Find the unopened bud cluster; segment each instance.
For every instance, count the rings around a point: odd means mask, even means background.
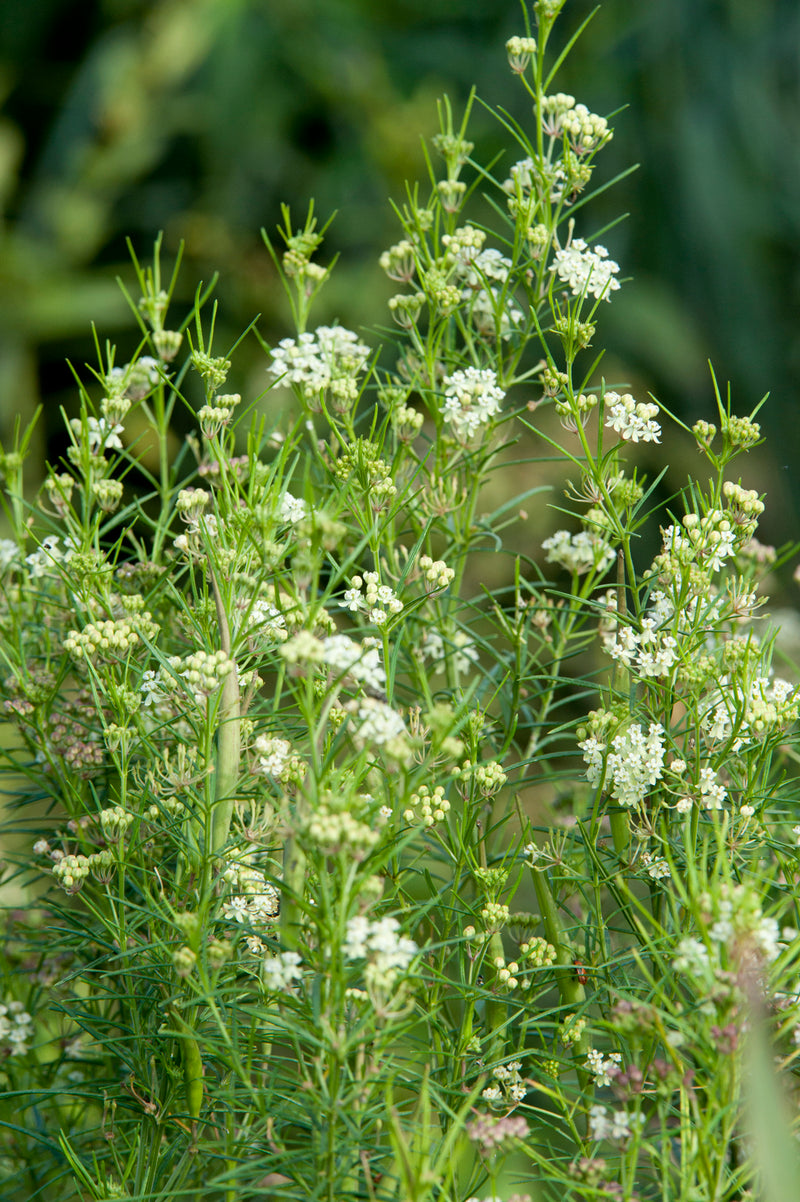
[[[109,842],[117,842],[123,839],[125,834],[134,820],[134,815],[127,811],[119,804],[100,811],[99,820],[105,839]]]
[[[158,625],[153,621],[149,612],[144,612],[135,618],[135,623],[125,619],[109,620],[98,623],[88,622],[81,631],[71,630],[64,642],[64,648],[74,659],[90,661],[97,657],[106,658],[113,658],[126,655],[139,643],[142,636],[148,639],[154,638],[158,631]]]
[[[408,805],[403,814],[405,821],[409,823],[420,823],[426,827],[431,827],[437,822],[442,822],[450,809],[450,803],[444,796],[444,786],[436,786],[432,792],[426,785],[422,785],[417,792],[411,794]]]
[[[487,798],[496,794],[507,781],[507,776],[499,763],[491,761],[477,764],[473,764],[470,760],[466,760],[454,771],[453,775],[461,779],[473,779],[482,795]]]
[[[389,465],[381,458],[377,447],[367,440],[359,439],[350,446],[345,448],[333,465],[335,478],[343,483],[357,484],[363,489],[365,497],[373,510],[377,511],[383,508],[395,495],[397,490],[391,476]]]
[[[71,894],[79,891],[91,873],[102,879],[108,879],[108,874],[115,865],[114,853],[108,848],[89,856],[71,854],[62,856],[55,861],[52,872],[57,883],[64,891]]]
[[[93,493],[100,509],[107,513],[115,512],[121,502],[123,494],[123,482],[115,479],[105,478],[94,482],[92,488]]]
[[[413,244],[407,240],[403,240],[381,254],[379,262],[381,267],[391,279],[397,282],[408,283],[412,279],[415,272],[415,256]]]
[[[746,449],[756,444],[761,439],[761,432],[760,425],[747,417],[738,417],[732,414],[726,421],[723,427],[723,432],[731,446]]]
[[[235,408],[241,403],[241,394],[217,394],[211,403],[207,403],[200,408],[197,415],[203,435],[209,439],[217,436],[223,428],[227,428],[231,424]]]
[[[194,350],[191,357],[195,368],[211,391],[215,391],[225,382],[232,363],[223,357],[213,357],[203,351]],[[217,401],[219,402],[223,399],[218,397]]]
[[[422,555],[418,562],[426,586],[432,589],[446,588],[451,583],[455,576],[454,570],[450,568],[441,560],[434,560],[426,555]]]
[[[522,74],[527,68],[533,55],[536,54],[537,47],[535,39],[530,37],[514,36],[507,40],[506,47],[510,69],[516,74]]]
[[[360,861],[372,850],[379,840],[380,833],[348,811],[335,809],[329,800],[321,802],[302,828],[302,836],[304,841],[312,845],[320,854],[332,856],[345,852],[356,861]]]
[[[534,968],[547,967],[555,963],[557,952],[554,946],[541,937],[536,937],[520,944],[520,953],[526,962],[526,967]]]
[[[235,670],[235,665],[226,652],[219,650],[210,653],[200,650],[183,659],[177,657],[171,658],[170,664],[194,691],[196,696],[205,697],[213,695],[221,685],[228,674]]]

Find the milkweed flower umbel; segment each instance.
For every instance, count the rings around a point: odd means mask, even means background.
[[[500,404],[506,393],[498,387],[496,373],[490,369],[469,368],[458,370],[444,379],[445,399],[440,411],[459,439],[466,439],[474,435],[482,425],[488,424],[490,420],[500,412]]]
[[[590,249],[584,239],[573,239],[568,247],[556,251],[551,269],[563,283],[567,284],[573,294],[579,297],[589,293],[598,299],[610,300],[610,293],[620,288],[620,283],[615,277],[620,269],[618,264],[608,257],[608,250],[599,244]]]

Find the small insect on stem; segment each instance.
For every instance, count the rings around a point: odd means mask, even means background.
[[[578,982],[582,985],[586,985],[588,980],[587,972],[585,967],[579,960],[573,960],[573,964]]]

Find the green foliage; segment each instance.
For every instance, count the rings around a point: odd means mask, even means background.
[[[709,416],[674,428],[703,464],[665,504],[640,455],[658,448],[666,409],[606,380],[596,334],[630,285],[597,238],[580,236],[610,185],[597,166],[614,135],[610,123],[556,88],[579,31],[559,32],[560,0],[536,0],[533,25],[506,45],[530,117],[497,110],[510,161],[476,156],[469,118],[446,99],[425,158],[430,176],[397,202],[398,236],[380,262],[397,291],[388,301],[389,323],[369,339],[315,317],[332,279],[313,206],[298,226],[288,207],[267,252],[282,279],[295,327],[291,338],[233,337],[209,286],[199,285],[184,310],[180,257],[168,271],[161,239],[126,293],[139,341],[130,359],[96,335],[96,366],[76,375],[79,415],[64,414],[65,449],[31,504],[24,477],[35,428],[20,422],[0,453],[9,538],[0,543],[4,787],[18,847],[4,882],[25,890],[26,909],[8,912],[1,1019],[0,1180],[8,1202],[125,1199],[472,1199],[479,1195],[732,1202],[761,1183],[779,1199],[792,1170],[790,1090],[798,1053],[796,865],[798,691],[772,672],[774,630],[758,631],[766,574],[782,558],[755,538],[765,502],[736,473],[760,438],[761,401],[743,416],[716,384]],[[562,527],[532,547],[525,506],[548,493]],[[230,391],[239,356],[264,352],[267,390]],[[188,70],[201,30],[172,70]],[[165,6],[165,22],[195,9]]]

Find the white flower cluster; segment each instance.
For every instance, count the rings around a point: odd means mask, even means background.
[[[296,498],[287,491],[282,495],[278,513],[280,521],[294,525],[306,517],[308,507],[304,500]]]
[[[117,401],[124,396],[140,399],[161,380],[162,370],[157,360],[151,356],[142,356],[134,362],[111,368],[106,377],[105,382],[110,396],[101,403],[101,407],[104,411],[110,407],[110,402]]]
[[[291,757],[291,744],[288,740],[263,734],[256,737],[253,742],[253,750],[255,757],[254,770],[261,774],[271,776],[278,781],[282,779]]]
[[[556,251],[551,269],[563,283],[567,284],[574,296],[579,297],[590,294],[596,298],[610,300],[610,294],[621,286],[615,277],[620,271],[619,265],[613,260],[608,258],[608,250],[599,244],[591,250],[583,239],[573,239],[569,246]]]
[[[640,442],[649,442],[660,443],[661,427],[655,419],[660,412],[657,404],[637,402],[631,394],[619,394],[614,391],[606,391],[604,395],[605,409],[605,426],[618,432],[625,441],[636,443]]]
[[[737,530],[726,513],[718,509],[713,509],[701,516],[695,513],[688,513],[682,520],[682,527],[671,525],[663,530],[663,542],[664,554],[684,565],[698,562],[702,566],[715,572],[721,570],[722,566],[736,553]]]
[[[403,611],[403,604],[390,586],[380,584],[380,578],[378,572],[364,572],[363,577],[356,575],[350,579],[350,589],[346,590],[340,606],[354,612],[366,612],[371,622],[379,626],[385,625],[390,613],[395,615]]]
[[[521,1075],[522,1065],[520,1061],[511,1061],[504,1065],[498,1065],[492,1070],[492,1075],[496,1083],[487,1087],[482,1092],[481,1097],[494,1105],[515,1106],[522,1102],[528,1092],[528,1087]]]
[[[546,561],[558,564],[571,573],[582,574],[593,570],[602,575],[611,567],[615,560],[615,552],[599,534],[593,531],[585,530],[572,534],[565,530],[560,530],[543,542],[542,547],[546,554]]]
[[[291,951],[284,951],[279,956],[266,958],[262,966],[264,983],[267,989],[277,991],[290,991],[294,983],[302,979],[301,958],[298,953]]]
[[[593,1075],[597,1087],[610,1086],[612,1078],[609,1071],[620,1066],[622,1057],[621,1053],[613,1052],[606,1059],[598,1050],[591,1049],[587,1052],[586,1061],[586,1066]]]
[[[47,536],[36,551],[26,556],[25,562],[28,567],[31,578],[38,579],[54,574],[54,569],[57,565],[68,563],[75,550],[68,539],[65,543],[63,551],[58,545],[60,540],[58,536]]]
[[[668,675],[678,659],[678,644],[675,637],[663,629],[663,623],[672,618],[672,608],[663,593],[654,593],[651,598],[652,603],[642,620],[638,632],[633,624],[619,625],[613,620],[601,630],[601,638],[606,652],[627,669],[634,669],[640,678],[662,678]],[[606,599],[612,609],[616,609],[616,598],[613,592]]]
[[[264,873],[246,863],[229,861],[228,866],[222,875],[225,882],[238,891],[223,903],[223,914],[227,919],[251,925],[262,925],[274,923],[280,908],[280,898],[274,887],[267,882]]]
[[[8,1055],[21,1055],[29,1051],[29,1042],[33,1033],[33,1018],[24,1008],[21,1002],[17,1001],[0,1004],[0,1039],[3,1045],[3,1052]]]
[[[485,334],[494,334],[499,326],[499,336],[507,340],[523,320],[523,312],[505,292],[513,266],[512,262],[494,248],[487,248],[467,259],[458,274],[463,284],[462,299],[468,303],[469,314],[479,331]]]
[[[590,1137],[595,1140],[610,1140],[620,1142],[630,1138],[631,1133],[629,1116],[624,1108],[611,1112],[610,1118],[607,1108],[600,1104],[595,1104],[589,1110],[589,1127]]]
[[[119,436],[123,431],[122,425],[109,423],[106,419],[98,419],[88,415],[83,422],[80,418],[70,420],[70,425],[80,445],[81,439],[85,436],[90,454],[95,455],[102,454],[107,450],[123,450],[123,445]],[[74,453],[70,458],[75,458]],[[70,448],[73,452],[76,448]]]
[[[446,671],[448,660],[452,660],[454,671],[458,674],[466,674],[479,660],[479,653],[473,641],[464,631],[456,631],[452,636],[445,640],[439,631],[431,628],[426,631],[420,649],[423,656],[432,660],[432,669],[435,674],[440,674]]]
[[[797,719],[800,709],[800,698],[797,687],[784,679],[758,675],[746,686],[739,678],[725,675],[719,678],[711,697],[709,707],[701,718],[702,729],[708,742],[714,744],[730,742],[730,751],[737,752],[750,740],[760,740],[771,730],[784,728]]]
[[[368,987],[382,991],[390,989],[397,980],[406,974],[419,949],[414,941],[401,935],[399,922],[393,916],[371,921],[364,916],[356,916],[347,922],[346,937],[342,950],[348,960],[366,959],[365,978]]]
[[[297,384],[307,399],[315,398],[335,381],[356,376],[363,368],[371,353],[371,349],[360,341],[355,333],[339,326],[321,326],[313,333],[301,333],[297,339],[284,338],[272,352],[272,361],[268,368],[271,377],[282,384]]]
[[[396,740],[405,740],[408,734],[402,718],[391,706],[372,697],[365,697],[359,705],[357,713],[357,738],[365,744],[384,746]]]
[[[542,98],[542,123],[544,131],[549,137],[559,137],[566,136],[576,154],[584,154],[597,149],[612,138],[613,132],[608,127],[606,119],[590,112],[586,105],[576,102],[574,96],[562,92]]]
[[[445,401],[440,411],[459,439],[468,439],[500,412],[500,403],[506,394],[498,387],[496,373],[490,369],[468,368],[456,371],[444,379],[444,389]]]
[[[288,637],[285,617],[275,605],[263,598],[258,598],[249,605],[247,612],[247,624],[248,632],[261,638],[273,640],[277,642],[284,642]]]
[[[594,735],[578,743],[587,766],[587,779],[595,787],[603,782],[605,791],[622,806],[631,807],[641,804],[652,786],[661,779],[664,765],[664,728],[658,723],[652,722],[646,735],[640,725],[634,724],[614,738],[604,766],[607,750]]]
[[[566,174],[560,163],[543,165],[543,169],[538,169],[532,158],[526,157],[513,165],[510,169],[509,177],[503,183],[502,188],[509,196],[509,209],[515,217],[524,216],[529,221],[539,204],[539,191],[542,186],[547,186],[551,203],[559,203],[564,197]]]
[[[379,647],[375,640],[366,639],[360,644],[346,635],[338,634],[330,636],[324,640],[322,656],[324,662],[338,675],[347,675],[365,688],[380,693],[384,690],[386,683],[386,675],[381,663]]]
[[[757,893],[746,885],[723,883],[713,892],[699,897],[704,939],[686,935],[678,944],[673,961],[676,970],[709,986],[715,979],[730,982],[732,969],[736,969],[743,959],[750,962],[755,955],[763,964],[771,964],[783,950],[780,927],[776,919],[763,914]],[[720,1004],[727,1005],[723,991],[720,995]]]

